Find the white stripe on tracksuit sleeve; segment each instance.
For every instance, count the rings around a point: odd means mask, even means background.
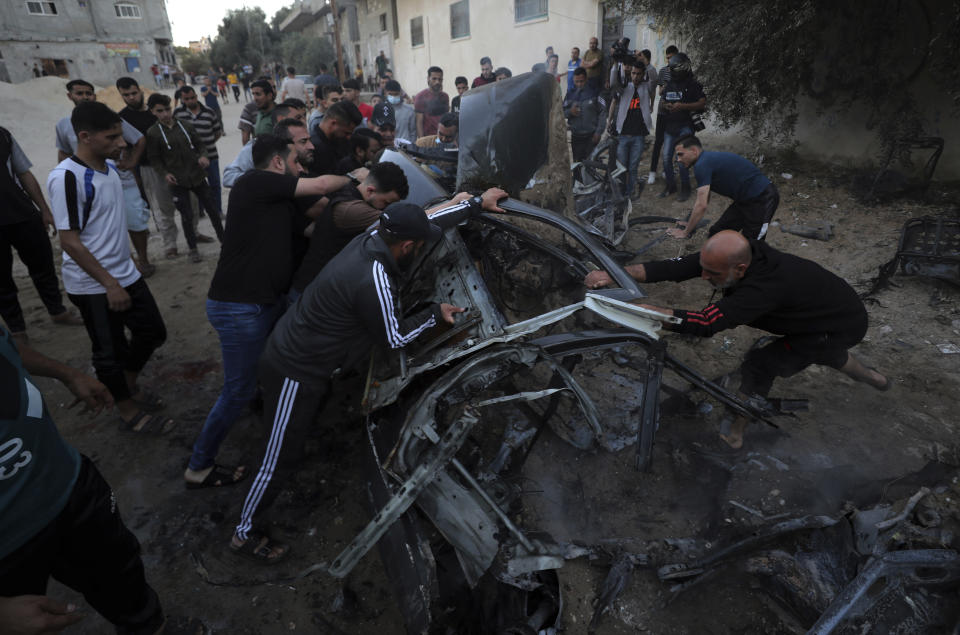
[[[395,314],[393,296],[391,291],[389,279],[381,263],[374,260],[373,265],[373,278],[379,302],[387,340],[391,348],[402,348],[411,342],[425,330],[436,325],[436,318],[432,315],[423,323],[406,334],[401,334],[399,324]]]

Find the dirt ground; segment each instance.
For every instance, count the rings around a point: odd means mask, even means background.
[[[900,275],[868,305],[871,329],[854,352],[893,379],[894,389],[883,394],[822,367],[776,383],[772,395],[811,400],[810,412],[778,419],[779,431],[754,425],[748,430],[747,451],[734,459],[717,459],[698,450],[716,436],[716,411],[702,420],[665,414],[657,437],[651,473],[633,470],[634,446],[615,452],[579,452],[547,433],[528,458],[525,474],[538,485],[524,494],[525,520],[564,541],[580,540],[640,552],[660,543],[653,568],[639,568],[596,633],[761,633],[782,628],[754,588],[712,580],[672,598],[667,586],[656,579],[655,567],[673,560],[662,539],[691,537],[709,540],[748,533],[762,518],[780,514],[839,513],[846,501],[865,507],[911,494],[932,460],[945,468],[923,476],[949,486],[943,496],[960,497],[949,466],[958,464],[960,355],[942,353],[939,344],[960,345],[960,290],[945,283]],[[202,245],[203,263],[163,259],[159,234],[151,235],[149,246],[159,270],[148,282],[166,322],[169,339],[144,370],[143,383],[166,398],[178,427],[165,438],[147,438],[119,431],[111,414],[93,420],[64,409],[71,400],[66,390],[51,380],[38,380],[54,418],[67,440],[92,458],[114,488],[125,520],[141,541],[148,577],[170,615],[198,617],[217,633],[276,633],[292,631],[386,635],[403,632],[401,617],[377,554],[371,551],[342,584],[321,571],[294,578],[313,563],[329,562],[367,522],[359,457],[364,450],[361,419],[330,415],[360,401],[357,383],[344,382],[308,447],[309,463],[295,483],[284,489],[275,506],[276,531],[295,545],[292,557],[273,568],[255,568],[224,553],[247,487],[185,491],[181,477],[193,441],[219,391],[222,380],[218,339],[205,316],[204,301],[216,262],[217,245]],[[781,190],[781,204],[775,220],[785,224],[831,221],[837,236],[824,243],[771,229],[768,241],[777,248],[818,261],[862,291],[895,252],[902,223],[913,217],[946,215],[958,199],[958,186],[935,182],[925,202],[904,200],[875,206],[859,205],[850,194],[845,168],[767,155],[763,168]],[[14,270],[34,347],[77,368],[90,368],[89,342],[82,329],[51,326],[23,266]],[[760,332],[742,327],[707,340],[668,336],[669,351],[710,378],[732,370]],[[570,561],[559,573],[564,600],[563,632],[585,634],[597,588],[607,571],[582,560]],[[54,120],[18,120],[13,128],[42,184],[54,162]],[[221,449],[222,462],[244,461],[253,470],[262,448],[264,429],[251,415],[238,423]],[[652,303],[689,308],[703,307],[712,294],[704,281],[645,285]],[[655,198],[662,181],[644,191],[635,214],[685,215],[690,205]],[[228,136],[219,142],[221,168],[237,154],[241,142],[236,126],[242,104],[223,106]],[[691,241],[661,243],[648,258],[672,257],[697,249],[703,233]],[[109,633],[109,626],[93,612],[70,633]],[[50,595],[84,604],[72,591],[52,582]],[[651,237],[637,228],[626,243],[635,249]],[[725,202],[717,196],[707,215],[716,220]],[[729,140],[722,143],[704,136],[711,148],[738,147]],[[213,235],[206,218],[200,231]],[[666,382],[683,386],[667,373]],[[71,104],[63,97],[63,116]]]

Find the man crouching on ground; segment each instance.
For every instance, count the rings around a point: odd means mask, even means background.
[[[789,377],[814,364],[826,365],[840,371],[849,377],[883,391],[891,387],[891,381],[874,369],[866,367],[848,351],[862,340],[867,331],[868,317],[862,301],[845,281],[812,261],[779,251],[760,241],[750,240],[733,230],[723,230],[711,237],[701,251],[678,259],[644,263],[625,267],[628,273],[640,282],[682,281],[700,276],[722,293],[722,298],[698,312],[643,305],[647,309],[681,318],[680,325],[664,324],[664,328],[707,337],[742,324],[780,335],[769,344],[748,352],[741,367],[740,397],[747,400],[757,395],[766,398],[776,377]],[[742,448],[746,418],[737,417],[730,433],[721,437],[732,449]],[[593,271],[583,281],[590,290],[609,285],[612,280],[605,271]]]

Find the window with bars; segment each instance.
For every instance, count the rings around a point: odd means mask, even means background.
[[[413,47],[424,45],[423,20],[423,16],[419,16],[410,20],[411,39],[411,43]]]
[[[141,18],[141,14],[140,7],[136,5],[120,3],[114,5],[117,18],[136,19]]]
[[[466,37],[470,35],[469,8],[469,0],[462,0],[450,4],[451,39]]]
[[[55,2],[43,1],[30,1],[26,3],[28,13],[32,15],[58,15],[58,11]]]
[[[515,22],[521,22],[548,16],[548,0],[514,0],[515,6]]]

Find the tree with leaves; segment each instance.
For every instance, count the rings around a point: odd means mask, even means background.
[[[213,40],[209,57],[214,67],[230,68],[235,64],[249,63],[258,69],[264,62],[278,58],[279,53],[280,33],[267,23],[266,16],[260,7],[229,10],[218,28],[218,36]]]
[[[624,11],[649,16],[688,45],[698,79],[707,89],[709,113],[723,128],[739,124],[756,137],[783,141],[791,139],[797,122],[799,99],[811,99],[819,109],[860,112],[864,125],[878,136],[886,153],[894,151],[902,140],[924,135],[924,109],[918,104],[916,87],[934,78],[943,100],[952,104],[955,113],[960,105],[960,66],[956,62],[960,48],[960,3],[949,0],[877,0],[873,2],[848,2],[832,0],[730,0],[720,3],[709,0],[623,0]]]

